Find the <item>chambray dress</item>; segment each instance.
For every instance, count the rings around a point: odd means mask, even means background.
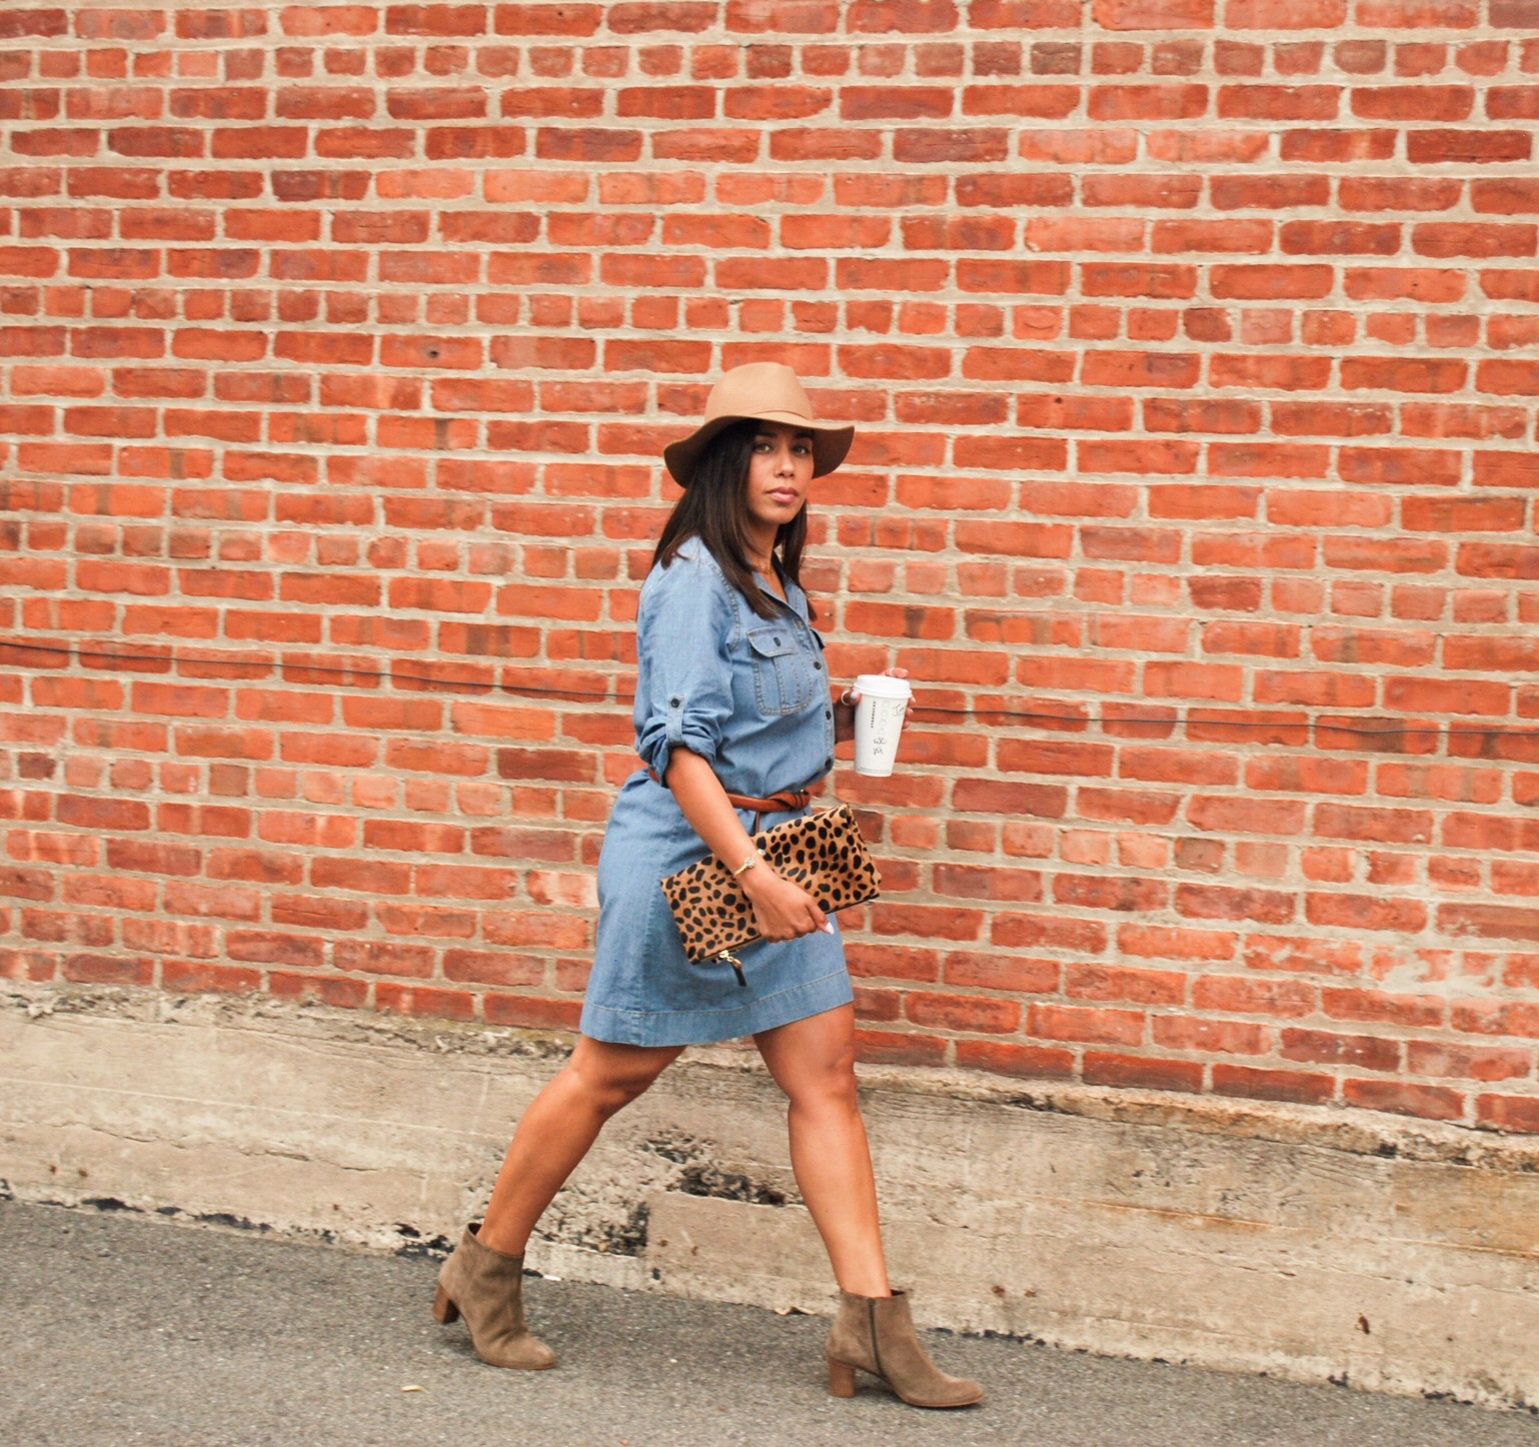
[[[757,797],[804,786],[828,772],[833,763],[834,725],[821,641],[807,620],[807,598],[791,583],[774,619],[760,618],[728,583],[707,549],[695,538],[687,541],[667,568],[653,568],[641,591],[637,624],[638,672],[634,717],[638,754],[662,778],[673,748],[682,746],[706,759],[728,792]],[[647,1046],[708,1043],[755,1033],[848,1003],[852,996],[840,936],[819,931],[785,942],[757,942],[738,952],[748,984],[740,987],[728,963],[689,963],[659,881],[709,853],[668,790],[641,770],[626,779],[608,822],[598,866],[599,918],[594,959],[580,1021],[581,1032],[598,1040]],[[763,814],[760,828],[796,817],[796,813]],[[752,812],[738,811],[746,830],[754,828]]]

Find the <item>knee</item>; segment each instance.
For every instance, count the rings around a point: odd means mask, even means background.
[[[657,1076],[654,1072],[639,1074],[584,1073],[581,1080],[583,1092],[601,1118],[607,1120],[645,1093]]]
[[[644,1080],[628,1079],[617,1082],[610,1082],[600,1094],[597,1102],[601,1115],[606,1119],[614,1115],[641,1096],[651,1084],[651,1077]]]
[[[858,1112],[857,1084],[853,1066],[853,1048],[798,1074],[796,1078],[787,1084],[786,1093],[793,1108],[848,1112]]]

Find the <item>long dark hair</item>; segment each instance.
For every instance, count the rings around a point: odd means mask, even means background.
[[[686,489],[667,519],[652,559],[652,566],[668,566],[684,542],[697,535],[721,569],[728,582],[742,594],[755,614],[767,618],[777,616],[774,602],[760,589],[748,558],[745,501],[750,461],[759,423],[748,418],[721,430],[701,451]],[[779,525],[773,551],[779,551],[781,573],[797,587],[807,532],[805,505],[790,522]]]

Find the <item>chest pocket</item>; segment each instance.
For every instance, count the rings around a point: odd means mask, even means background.
[[[786,715],[800,711],[811,702],[814,686],[813,670],[806,652],[799,644],[794,629],[782,624],[771,624],[747,633],[752,662],[756,699],[760,711],[766,715]]]

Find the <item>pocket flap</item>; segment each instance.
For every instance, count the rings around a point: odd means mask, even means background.
[[[796,647],[794,635],[789,628],[773,626],[748,632],[747,639],[754,652],[763,657],[772,658],[794,652]]]

